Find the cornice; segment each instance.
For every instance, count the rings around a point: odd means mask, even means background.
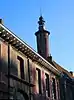
[[[60,74],[60,72],[51,64],[41,56],[33,49],[27,44],[12,32],[6,27],[2,24],[0,24],[0,37],[6,42],[10,45],[14,47],[19,51],[23,53],[25,55],[32,59],[32,60],[37,62],[41,64],[46,67],[46,68],[50,70],[54,73],[56,74]]]

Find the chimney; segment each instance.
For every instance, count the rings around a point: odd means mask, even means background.
[[[73,78],[74,76],[74,72],[70,71],[70,73],[72,76]]]
[[[50,56],[47,57],[48,62],[52,63],[52,57],[50,53]]]
[[[3,24],[3,20],[1,18],[0,20],[0,24]]]

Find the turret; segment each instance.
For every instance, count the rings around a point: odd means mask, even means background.
[[[40,16],[39,19],[38,23],[39,25],[38,31],[35,33],[37,41],[37,50],[40,55],[46,59],[48,58],[50,54],[49,49],[49,36],[50,32],[45,29],[45,22],[42,16]]]

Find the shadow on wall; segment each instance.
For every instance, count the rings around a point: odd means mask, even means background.
[[[8,63],[4,59],[0,59],[0,90],[2,90],[2,96],[0,96],[0,98],[3,98],[4,96],[3,96],[4,94],[3,94],[4,92],[8,92],[8,78],[7,78],[7,75],[8,75]],[[17,65],[15,63],[14,64],[12,60],[10,61],[12,63],[10,64],[10,74],[16,75],[17,76],[18,75]],[[16,92],[16,94],[20,94],[19,97],[24,98],[24,99],[22,99],[22,100],[29,100],[29,97],[28,97],[27,93],[24,92],[22,89],[18,89],[18,91]],[[4,82],[2,83],[2,82]],[[16,82],[16,81],[15,82]],[[4,84],[3,83],[4,83]],[[6,90],[7,90],[7,91]],[[0,94],[1,94],[1,93]],[[20,99],[21,100],[21,99]]]
[[[8,66],[7,62],[3,59],[0,59],[0,72],[1,72],[5,74],[9,73],[8,72]]]
[[[3,74],[8,74],[8,64],[4,59],[0,59],[0,72],[5,73]],[[17,65],[11,60],[10,63],[10,73],[15,74],[13,75],[18,75]]]
[[[0,59],[0,81],[1,85],[0,83],[0,89],[3,89],[1,90],[6,91],[6,89],[8,86],[8,77],[7,79],[8,71],[8,64],[4,59]],[[17,66],[13,63],[10,63],[13,65],[10,65],[10,74],[18,75],[17,72],[18,74],[17,70]],[[12,62],[12,61],[11,60],[11,62]],[[2,86],[2,84],[3,84],[3,85]],[[5,89],[4,90],[4,88],[5,88]]]
[[[43,95],[39,94],[34,94],[33,98],[35,99],[33,100],[49,100],[49,98]]]
[[[29,100],[29,98],[27,94],[27,92],[26,94],[23,90],[19,89],[16,91],[22,95],[24,97],[20,98],[24,100],[25,98],[25,100]]]

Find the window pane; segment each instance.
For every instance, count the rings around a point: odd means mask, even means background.
[[[45,78],[46,86],[46,94],[49,98],[50,94],[49,83],[49,75],[47,74],[45,74]]]
[[[36,68],[36,77],[37,85],[36,83],[37,87],[37,92],[40,93],[41,93],[41,74],[40,69]]]
[[[55,80],[56,79],[52,78],[52,91],[53,99],[56,99],[56,91]]]

